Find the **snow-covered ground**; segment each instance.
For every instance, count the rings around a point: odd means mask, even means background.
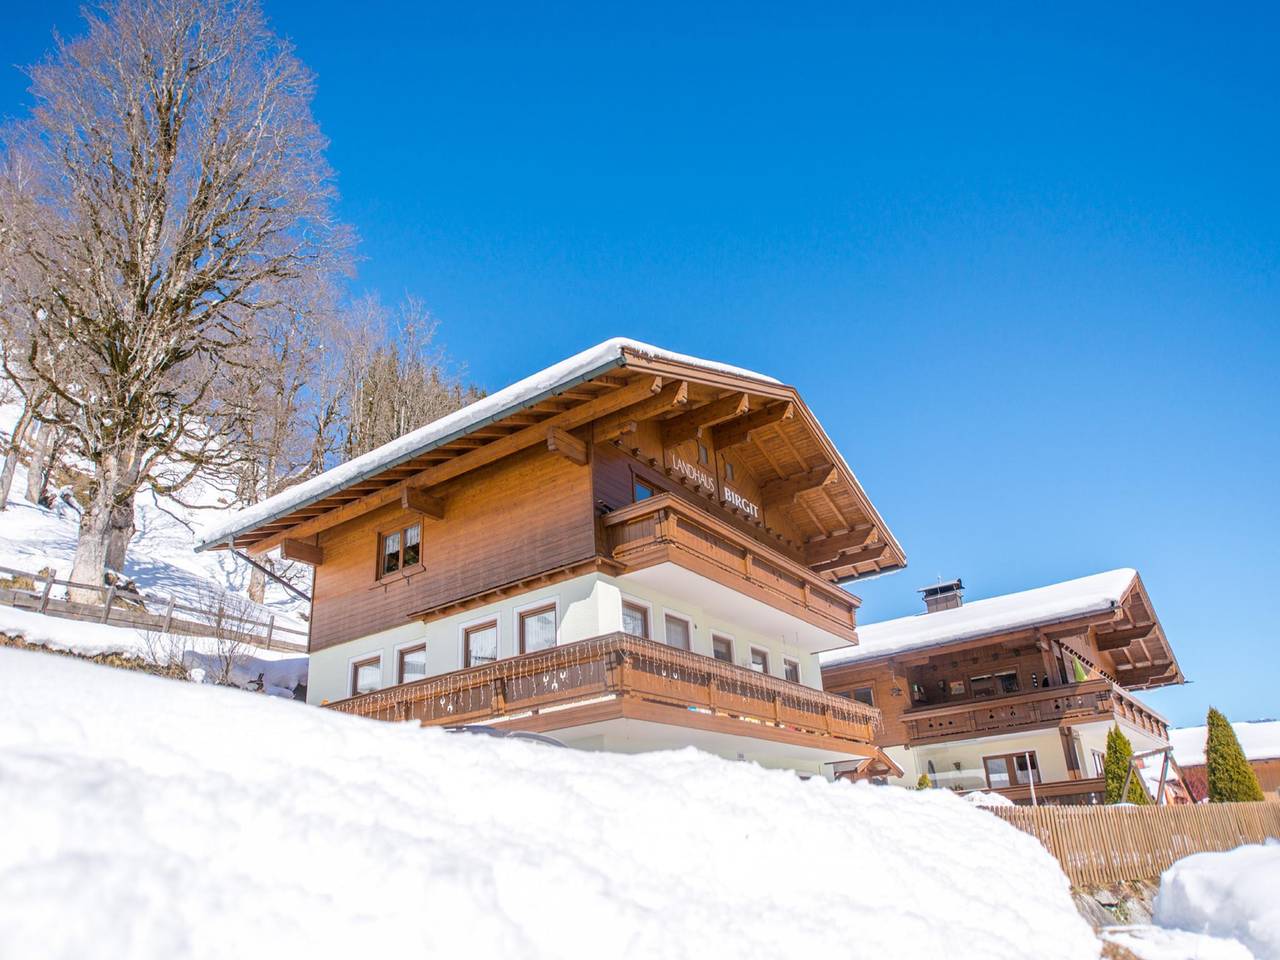
[[[1195,854],[1178,861],[1163,874],[1155,906],[1155,920],[1162,926],[1237,940],[1249,948],[1258,960],[1280,960],[1280,843],[1270,841],[1264,845],[1243,846],[1227,852]]]
[[[1073,907],[1065,877],[1037,840],[946,792],[826,783],[687,750],[632,756],[601,754],[369,721],[220,688],[180,683],[33,652],[0,649],[0,956],[171,958],[239,956],[696,957],[816,957],[1095,958],[1100,945]]]
[[[224,591],[241,596],[245,604],[250,571],[248,565],[224,551],[195,553],[196,531],[214,514],[226,511],[220,508],[225,498],[218,490],[197,483],[183,492],[184,501],[201,506],[187,507],[170,498],[161,498],[148,489],[138,495],[136,507],[136,534],[128,551],[124,573],[145,593],[177,597],[178,601],[198,605],[212,593]],[[6,510],[0,512],[0,565],[32,573],[51,566],[63,580],[70,574],[77,538],[79,515],[70,508],[58,512],[26,501],[26,465],[19,464]],[[298,618],[307,605],[269,580],[265,605],[279,616],[292,618],[291,625],[306,629]],[[0,405],[0,432],[7,436],[19,412],[15,403]]]

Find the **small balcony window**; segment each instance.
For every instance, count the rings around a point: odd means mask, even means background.
[[[650,639],[649,620],[649,612],[647,608],[635,603],[623,602],[623,632],[630,635],[646,639]]]
[[[683,618],[667,614],[665,618],[665,638],[666,644],[672,647],[684,650],[691,650],[690,638],[691,628],[689,621]]]
[[[733,663],[732,641],[726,637],[717,635],[712,637],[713,655],[716,660],[728,663]]]
[[[496,620],[468,627],[464,631],[464,662],[466,667],[474,667],[494,662],[498,657],[498,629]]]
[[[406,683],[421,679],[426,676],[426,644],[421,644],[398,651],[397,683]]]
[[[521,613],[519,619],[520,653],[528,653],[556,646],[556,607],[552,604],[536,609]]]
[[[795,683],[800,683],[800,666],[798,662],[790,659],[784,659],[784,678],[788,681]]]
[[[374,656],[354,662],[351,669],[351,696],[373,692],[380,689],[382,680],[381,656]]]
[[[638,502],[652,498],[655,494],[654,488],[650,485],[636,478],[633,483],[633,498],[634,502]]]
[[[851,698],[870,707],[874,707],[874,702],[873,689],[871,686],[855,687],[851,692]]]
[[[758,648],[751,648],[751,656],[750,669],[758,673],[765,674],[769,674],[769,666],[768,653]]]

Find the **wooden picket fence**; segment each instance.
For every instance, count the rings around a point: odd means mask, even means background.
[[[1177,860],[1194,853],[1227,850],[1245,844],[1261,843],[1270,837],[1280,839],[1280,803],[1258,802],[1159,806],[1078,806],[994,807],[985,809],[1035,837],[1057,858],[1074,886],[1093,887],[1140,880],[1154,880]]]
[[[184,603],[171,596],[161,596],[121,590],[115,586],[86,584],[58,578],[49,571],[31,572],[0,565],[0,605],[63,618],[175,634],[216,637],[231,634],[246,644],[269,650],[303,653],[307,651],[307,630],[289,622],[280,623],[272,610],[227,593],[225,601],[215,596],[202,606]],[[93,593],[100,598],[98,603],[73,603],[66,595],[70,587]]]

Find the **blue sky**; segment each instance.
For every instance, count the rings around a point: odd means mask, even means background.
[[[1277,625],[1280,437],[1280,193],[1276,9],[1085,6],[1054,13],[1018,5],[888,11],[843,4],[780,12],[777,4],[495,5],[265,3],[269,15],[318,75],[317,115],[331,142],[345,216],[362,234],[359,288],[424,297],[438,317],[447,347],[490,390],[603,338],[620,334],[759,369],[800,387],[908,552],[909,570],[858,586],[866,622],[916,611],[915,588],[940,576],[965,578],[971,600],[1126,565],[1140,569],[1191,685],[1144,695],[1177,725],[1200,722],[1209,703],[1240,719],[1280,716]],[[54,1],[7,11],[0,63],[28,64],[47,47],[51,28],[77,33],[76,4]],[[0,114],[23,112],[26,80],[10,68],[0,73]]]

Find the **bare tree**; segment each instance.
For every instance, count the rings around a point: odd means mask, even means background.
[[[179,490],[210,462],[229,455],[236,413],[227,402],[228,366],[262,313],[286,311],[320,278],[336,268],[350,237],[332,218],[333,183],[323,155],[326,144],[310,113],[313,79],[285,43],[271,33],[255,0],[109,0],[100,13],[86,12],[87,34],[74,42],[58,40],[53,55],[30,71],[36,107],[30,118],[5,132],[6,163],[28,175],[0,179],[16,195],[0,199],[0,310],[33,330],[25,361],[31,382],[59,399],[41,419],[63,429],[71,453],[93,468],[90,500],[83,514],[72,579],[96,584],[132,534],[134,494],[146,484],[165,494]]]

